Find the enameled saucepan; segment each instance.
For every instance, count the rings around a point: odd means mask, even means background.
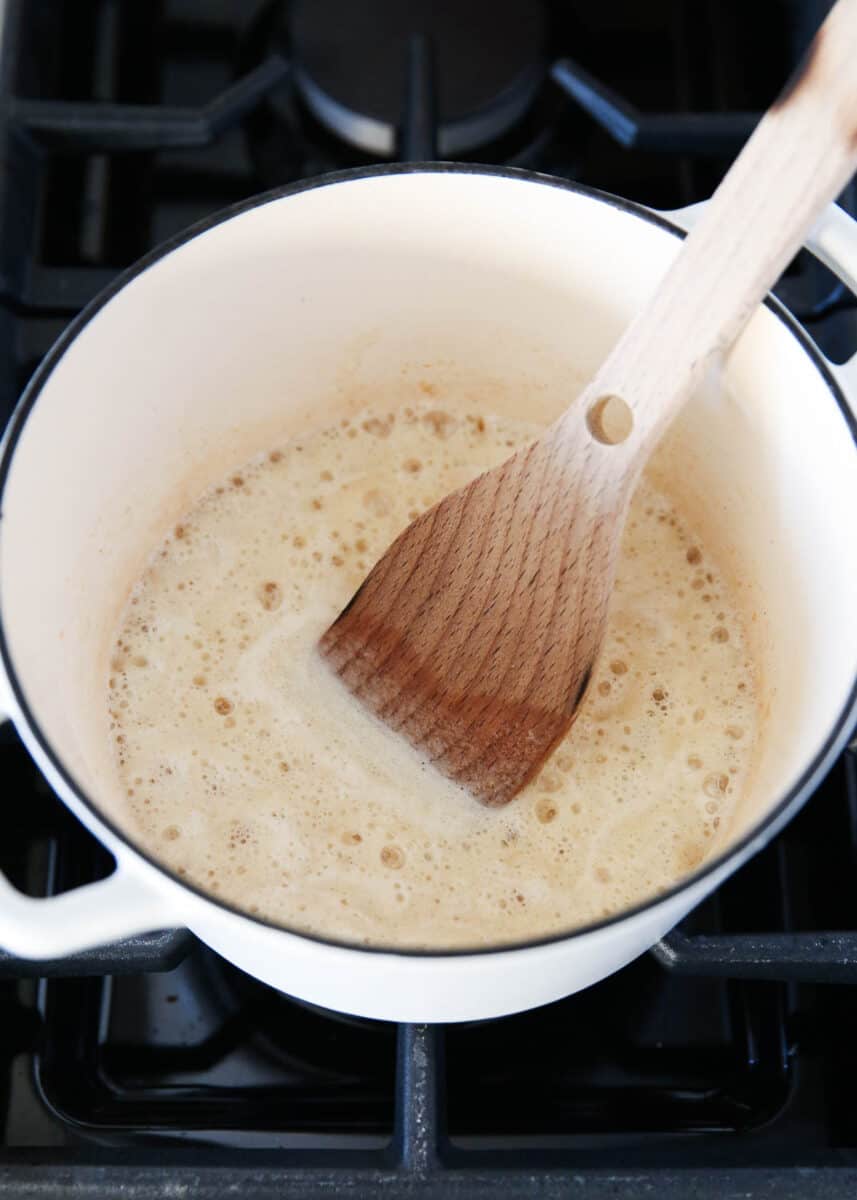
[[[31,900],[0,878],[0,945],[33,959],[54,957],[143,931],[182,925],[250,975],[316,1004],[378,1018],[431,1022],[487,1018],[543,1004],[593,983],[643,952],[772,837],[801,807],[845,744],[857,716],[857,444],[857,359],[838,367],[825,359],[781,306],[771,300],[752,320],[721,378],[702,390],[670,433],[664,452],[676,493],[741,579],[761,687],[761,738],[747,794],[706,862],[688,877],[634,910],[542,942],[469,952],[397,954],[302,935],[237,911],[170,872],[119,826],[104,696],[109,640],[128,591],[153,543],[205,486],[274,440],[379,398],[405,404],[428,375],[441,387],[486,390],[497,410],[550,420],[594,369],[674,256],[691,210],[666,216],[541,175],[483,167],[420,165],[351,171],[260,196],[200,224],[139,262],[75,320],[38,369],[6,431],[0,464],[0,640],[3,704],[57,795],[117,858],[113,876],[57,897]],[[852,289],[857,288],[857,224],[831,207],[808,244]],[[23,799],[6,792],[7,813]]]

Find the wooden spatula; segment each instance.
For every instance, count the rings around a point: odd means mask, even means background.
[[[730,348],[760,301],[800,246],[813,222],[857,168],[857,0],[839,0],[815,38],[798,73],[757,127],[643,311],[634,319],[588,387],[545,435],[421,515],[395,540],[320,643],[320,650],[350,690],[377,716],[408,739],[444,773],[489,805],[504,805],[538,770],[573,721],[601,647],[622,530],[634,486],[658,439],[715,358]]]

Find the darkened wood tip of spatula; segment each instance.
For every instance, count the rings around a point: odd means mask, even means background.
[[[571,726],[591,675],[591,666],[560,709],[540,707],[537,703],[511,699],[474,688],[462,693],[440,680],[427,662],[415,654],[406,633],[395,631],[396,650],[381,663],[376,658],[378,627],[366,629],[355,615],[355,599],[319,642],[319,651],[342,681],[367,710],[408,741],[436,769],[485,805],[496,808],[505,805],[534,777]],[[395,704],[394,693],[406,699],[406,704]]]

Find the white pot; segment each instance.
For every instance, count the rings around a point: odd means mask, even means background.
[[[857,704],[857,449],[846,397],[857,395],[857,361],[839,369],[826,362],[776,303],[758,312],[729,362],[728,393],[697,397],[671,434],[683,492],[744,572],[758,615],[753,627],[764,683],[764,727],[754,781],[727,844],[682,885],[635,910],[570,936],[502,951],[428,954],[374,952],[297,935],[235,911],[166,871],[111,821],[105,799],[113,786],[102,697],[109,639],[127,590],[150,546],[205,485],[289,430],[384,393],[401,395],[427,374],[453,386],[487,388],[497,409],[556,414],[594,369],[679,249],[676,227],[638,207],[543,177],[513,171],[441,166],[367,169],[304,184],[249,201],[189,232],[143,260],[73,323],[36,373],[7,431],[1,458],[0,637],[8,713],[56,793],[117,858],[112,877],[56,898],[29,900],[0,879],[0,945],[38,960],[144,931],[184,925],[237,966],[281,990],[330,1008],[399,1021],[449,1021],[492,1017],[539,1005],[587,986],[642,953],[783,826],[811,793],[846,742]],[[816,228],[810,246],[853,288],[857,283],[857,225],[833,207]]]

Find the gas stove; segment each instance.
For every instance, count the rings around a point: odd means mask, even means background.
[[[246,977],[182,930],[167,930],[38,966],[0,952],[0,1197],[319,1196],[335,1192],[397,1196],[560,1195],[852,1196],[857,1188],[857,1042],[852,1033],[852,987],[857,981],[857,756],[847,751],[801,815],[763,852],[648,954],[591,990],[536,1011],[500,1020],[441,1028],[366,1021],[313,1008]],[[162,0],[157,4],[72,0],[45,5],[6,0],[0,63],[0,410],[5,421],[27,379],[69,319],[134,259],[195,220],[271,186],[355,164],[440,157],[527,167],[612,191],[660,210],[706,198],[829,8],[823,0],[652,0],[648,3],[529,0]],[[10,727],[0,728],[0,764],[7,796],[0,868],[31,896],[55,893],[110,873],[111,858],[54,798]],[[841,362],[857,349],[857,304],[820,264],[801,254],[776,289],[827,355]],[[857,212],[854,184],[841,200]]]

